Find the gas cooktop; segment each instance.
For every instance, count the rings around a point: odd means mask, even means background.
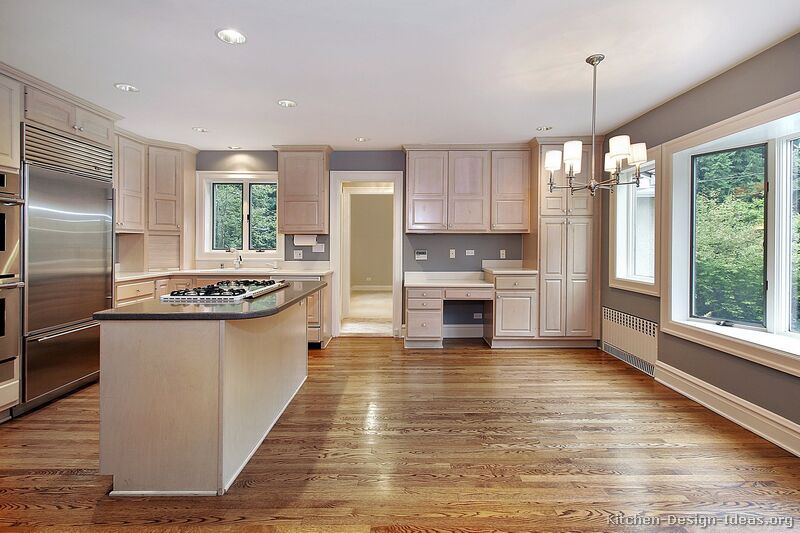
[[[283,280],[228,280],[201,287],[173,291],[168,295],[164,295],[160,297],[161,302],[192,303],[232,303],[239,302],[245,299],[251,299],[288,287],[290,282]]]

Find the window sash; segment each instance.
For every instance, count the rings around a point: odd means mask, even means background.
[[[248,232],[248,249],[254,251],[258,252],[273,251],[277,250],[279,237],[277,227],[277,183],[272,182],[252,181],[248,185],[248,206],[246,218],[246,224]],[[258,247],[253,245],[252,239],[253,233],[254,218],[251,207],[252,203],[253,188],[259,186],[263,186],[268,185],[275,187],[276,202],[275,203],[276,218],[275,237],[275,247],[273,248]]]
[[[770,229],[769,224],[769,207],[770,197],[768,190],[770,180],[771,154],[768,141],[749,145],[731,147],[719,150],[692,154],[690,161],[690,185],[691,189],[690,228],[689,279],[689,317],[698,320],[713,322],[719,325],[746,327],[754,327],[758,329],[765,330],[771,319],[771,308],[768,291],[769,284],[768,265],[770,261],[769,242]],[[764,149],[764,167],[763,172],[764,198],[764,206],[762,219],[764,228],[762,243],[762,306],[763,320],[745,320],[721,317],[699,315],[696,310],[697,300],[697,197],[698,182],[697,175],[698,159],[705,156],[733,152],[745,149],[759,147]]]
[[[225,181],[227,182],[211,182],[211,189],[212,196],[211,203],[211,229],[212,233],[211,244],[211,249],[217,251],[228,251],[231,247],[222,246],[217,244],[217,224],[218,218],[217,201],[218,187],[233,187],[239,189],[240,207],[239,207],[242,218],[244,218],[245,209],[244,194],[244,184],[241,182]],[[241,250],[244,245],[244,228],[240,225],[238,237],[243,246],[236,248]]]

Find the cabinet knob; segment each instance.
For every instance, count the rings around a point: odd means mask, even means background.
[[[427,323],[426,322],[422,322],[421,325],[422,327],[426,327],[427,325]]]
[[[84,130],[84,128],[82,127],[78,127],[77,130],[83,132]]]
[[[470,297],[468,296],[471,296],[471,294],[472,293],[468,292],[467,291],[466,296]]]
[[[423,302],[422,305],[423,306],[427,306],[427,302]]]
[[[78,128],[78,126],[77,125],[73,125],[72,128],[73,130],[77,130]]]
[[[514,282],[514,286],[518,286],[520,284],[518,282]]]
[[[428,293],[424,292],[423,291],[422,296],[427,296],[427,294]]]

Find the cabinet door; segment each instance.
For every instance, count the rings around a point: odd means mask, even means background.
[[[22,84],[6,76],[0,75],[0,167],[7,167],[13,169],[20,169],[20,135]]]
[[[537,310],[536,291],[509,291],[507,292],[497,292],[496,297],[495,322],[495,337],[535,337],[537,332],[536,322]]]
[[[490,195],[491,191],[490,176],[490,156],[488,151],[450,151],[448,155],[449,164],[448,181],[448,211],[447,215],[448,229],[454,231],[482,232],[490,230]]]
[[[328,190],[327,157],[325,152],[279,152],[279,180],[278,191],[279,211],[278,215],[279,231],[285,234],[328,234]]]
[[[75,119],[76,107],[72,104],[46,93],[32,87],[26,87],[25,92],[25,118],[48,126],[72,133],[77,133],[76,117]]]
[[[528,151],[492,151],[491,156],[491,188],[492,192],[491,221],[491,231],[530,232],[530,173],[529,166],[530,156]]]
[[[321,315],[320,308],[320,292],[316,292],[307,298],[307,324],[312,325],[319,326],[320,322]]]
[[[444,151],[412,151],[407,154],[406,230],[410,232],[419,231],[443,231],[447,229],[448,214],[447,209],[448,179],[448,153]]]
[[[193,279],[189,278],[171,278],[169,286],[170,286],[170,291],[178,290],[182,290],[186,289],[193,288],[194,284]]]
[[[117,230],[129,232],[143,232],[145,228],[145,198],[146,146],[125,137],[119,137],[117,157],[118,162],[117,185]]]
[[[182,171],[182,156],[179,150],[150,146],[148,150],[149,204],[149,229],[159,231],[179,232],[182,215],[182,189],[181,185]]]
[[[546,152],[552,150],[563,150],[563,145],[542,145],[540,149],[539,194],[540,216],[561,216],[569,214],[580,215],[588,215],[592,213],[594,199],[587,190],[579,191],[572,194],[566,189],[556,189],[550,193],[549,184],[550,173],[544,169],[544,160]],[[588,182],[591,173],[590,162],[590,146],[584,146],[582,154],[581,171],[575,177],[576,182],[584,183]],[[563,166],[557,171],[553,172],[553,181],[556,186],[565,186],[569,184]]]
[[[593,221],[591,217],[572,217],[567,220],[567,255],[566,298],[566,336],[592,336],[593,324],[593,289],[592,282]]]
[[[566,292],[566,264],[567,242],[566,217],[543,217],[540,222],[540,257],[539,261],[540,269],[540,327],[539,332],[540,336],[564,336],[566,332],[565,296]]]
[[[161,296],[167,295],[171,292],[170,289],[170,282],[168,278],[161,279],[155,280],[155,284],[154,299],[159,300]]]
[[[77,107],[75,113],[75,122],[78,135],[87,139],[93,141],[107,145],[111,145],[113,141],[114,125],[112,121],[95,113],[79,107]]]

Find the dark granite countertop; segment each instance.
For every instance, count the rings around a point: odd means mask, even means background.
[[[325,287],[328,283],[320,281],[291,281],[290,286],[266,295],[236,303],[228,304],[172,303],[161,302],[155,299],[140,303],[94,313],[94,320],[238,320],[264,317],[276,314]]]

